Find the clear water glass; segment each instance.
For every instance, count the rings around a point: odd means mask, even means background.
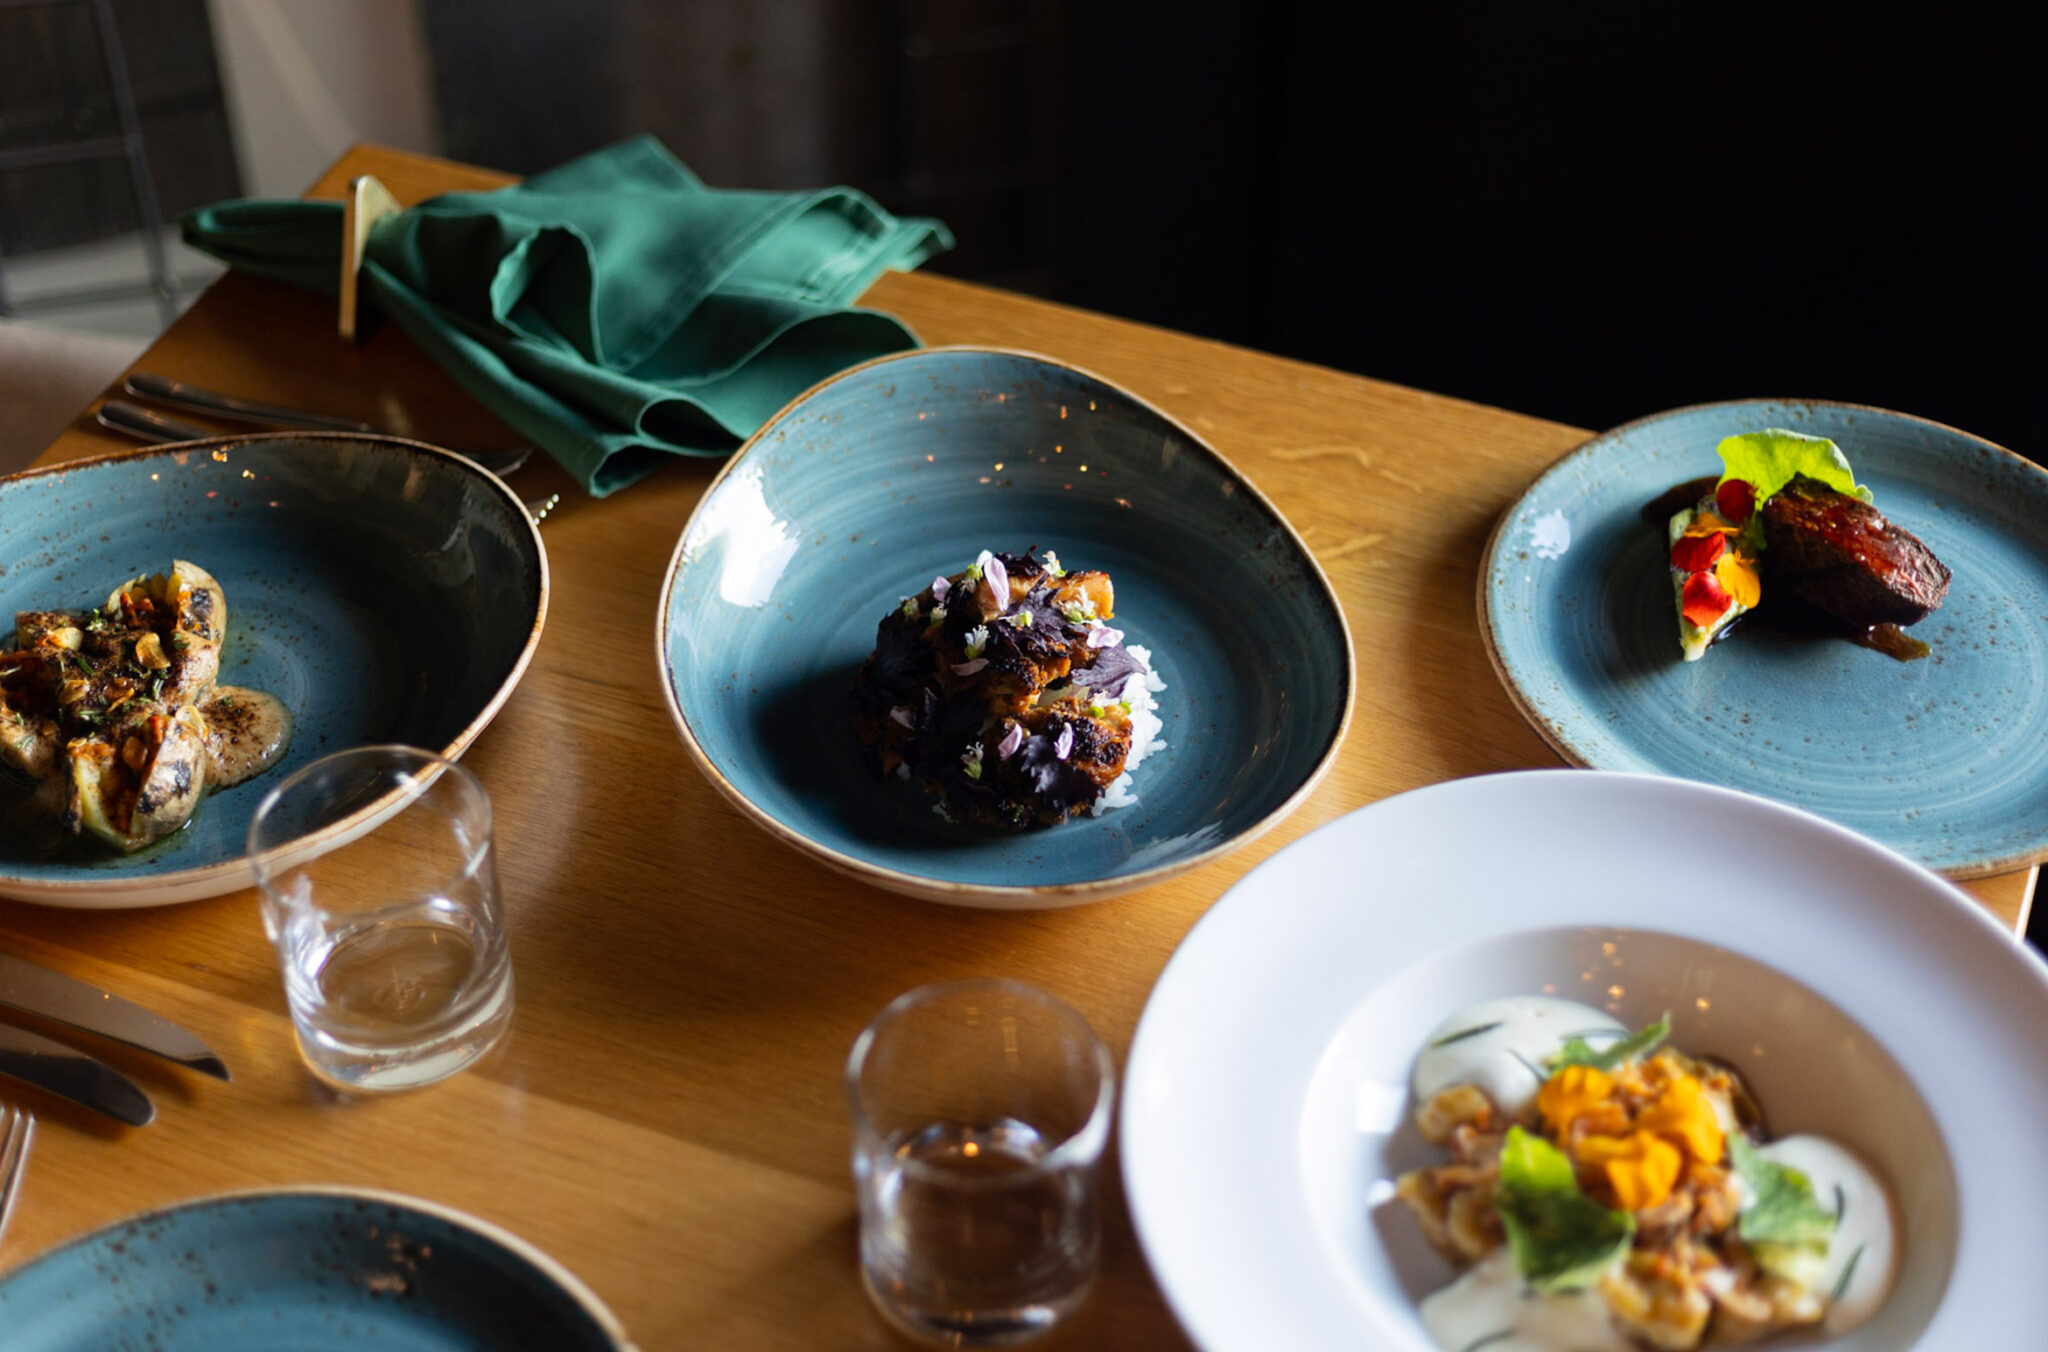
[[[989,979],[922,987],[897,998],[858,1036],[845,1076],[853,1124],[853,1171],[860,1209],[860,1258],[864,1284],[881,1313],[899,1329],[923,1341],[947,1347],[999,1347],[1025,1342],[1045,1334],[1082,1303],[1095,1277],[1100,1251],[1099,1163],[1109,1132],[1115,1077],[1110,1054],[1079,1012],[1045,992],[1012,981]]]
[[[492,1048],[509,1026],[513,1005],[512,969],[498,892],[489,799],[475,775],[428,752],[404,746],[372,746],[340,752],[311,763],[275,787],[258,806],[247,843],[261,891],[264,925],[277,953],[301,1052],[314,1074],[352,1093],[397,1090],[433,1083],[466,1068]]]

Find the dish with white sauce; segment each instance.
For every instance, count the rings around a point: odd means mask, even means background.
[[[1892,1202],[1884,1185],[1856,1153],[1818,1134],[1766,1139],[1763,1110],[1731,1066],[1686,1056],[1668,1044],[1668,1017],[1634,1034],[1603,1010],[1557,997],[1530,996],[1483,1001],[1443,1019],[1418,1052],[1411,1080],[1415,1122],[1425,1139],[1451,1153],[1448,1162],[1411,1169],[1397,1179],[1396,1191],[1434,1248],[1465,1271],[1421,1303],[1422,1322],[1444,1352],[1686,1352],[1707,1342],[1744,1342],[1796,1327],[1845,1334],[1873,1317],[1890,1289],[1898,1258]]]
[[[1121,1159],[1134,1227],[1165,1298],[1201,1352],[1437,1352],[1420,1307],[1458,1277],[1394,1194],[1400,1174],[1444,1159],[1414,1125],[1416,1054],[1455,1013],[1513,992],[1575,1000],[1632,1029],[1669,1014],[1676,1047],[1737,1066],[1777,1136],[1821,1136],[1853,1151],[1892,1194],[1898,1257],[1889,1292],[1866,1322],[1845,1332],[1791,1331],[1763,1344],[1858,1352],[2035,1346],[2048,1319],[2048,1287],[2035,1272],[2048,1244],[2048,1160],[2011,1146],[2012,1123],[2048,1117],[2048,966],[1961,892],[1881,847],[1810,815],[1706,785],[1662,777],[1551,770],[1450,782],[1380,801],[1319,829],[1265,860],[1208,910],[1168,963],[1138,1025],[1124,1076]],[[1707,850],[1713,867],[1684,867]]]

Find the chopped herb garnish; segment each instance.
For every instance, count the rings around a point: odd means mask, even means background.
[[[901,612],[905,618],[913,619],[917,617],[918,610],[917,597],[906,597],[900,608]]]
[[[1028,629],[1032,623],[1032,612],[1027,609],[1021,609],[1009,617],[1009,622],[1015,627],[1021,629]]]
[[[1859,1246],[1849,1260],[1829,1297],[1830,1303],[1839,1302],[1849,1285],[1857,1265],[1867,1246]]]
[[[1646,1055],[1670,1036],[1670,1022],[1668,1013],[1657,1021],[1599,1051],[1593,1050],[1582,1035],[1568,1038],[1559,1052],[1550,1059],[1549,1064],[1554,1069],[1575,1065],[1583,1065],[1606,1071]]]
[[[1476,1026],[1447,1035],[1429,1044],[1431,1048],[1441,1048],[1494,1030],[1502,1026],[1505,1021],[1497,1020],[1496,1021]]]

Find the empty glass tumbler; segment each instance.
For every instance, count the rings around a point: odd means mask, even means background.
[[[276,949],[301,1050],[309,1067],[326,1082],[351,1091],[397,1090],[432,1083],[468,1066],[492,1047],[509,1025],[513,1003],[512,969],[498,896],[489,799],[475,775],[428,752],[404,746],[372,746],[337,753],[311,763],[275,787],[261,803],[250,827],[248,848],[261,890],[265,928]]]
[[[864,1283],[883,1315],[910,1335],[945,1346],[992,1347],[1020,1343],[1044,1334],[1082,1302],[1097,1271],[1100,1243],[1098,1166],[1109,1132],[1115,1073],[1109,1053],[1079,1013],[1049,994],[1012,981],[989,979],[918,988],[892,1001],[857,1039],[845,1073],[853,1123],[853,1171],[860,1204],[860,1254]]]

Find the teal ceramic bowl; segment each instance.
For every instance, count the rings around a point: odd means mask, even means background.
[[[1594,768],[1673,775],[1752,792],[1826,816],[1952,878],[1981,877],[2048,860],[2048,493],[2048,470],[1950,426],[1884,410],[1827,402],[1750,400],[1680,408],[1603,433],[1550,468],[1500,521],[1480,577],[1480,613],[1496,668],[1526,718],[1569,761]],[[1929,657],[1906,663],[1842,641],[1736,630],[1692,664],[1681,661],[1663,530],[1640,519],[1641,508],[1674,485],[1721,470],[1714,448],[1724,436],[1778,426],[1835,440],[1885,516],[1921,538],[1954,573],[1945,604],[1907,632],[1932,646]],[[1704,859],[1739,860],[1740,842],[1702,843]]]
[[[632,1352],[619,1323],[588,1288],[550,1258],[503,1231],[431,1203],[379,1193],[310,1189],[228,1195],[150,1212],[70,1242],[0,1280],[0,1326],[8,1352],[66,1352],[87,1348],[147,1352],[353,1352],[370,1347],[435,1352]]]
[[[757,433],[712,483],[684,531],[665,582],[657,634],[666,696],[686,747],[710,781],[756,823],[827,865],[886,889],[957,904],[1018,908],[1068,905],[1147,885],[1215,858],[1260,834],[1300,803],[1331,763],[1349,719],[1355,676],[1350,638],[1334,591],[1294,531],[1257,490],[1185,427],[1099,378],[1035,355],[952,347],[871,361],[813,388]],[[848,718],[848,693],[884,614],[939,575],[960,571],[984,549],[1017,552],[1054,549],[1067,567],[1106,569],[1116,586],[1116,625],[1154,654],[1165,745],[1132,774],[1137,804],[1014,835],[942,823],[914,784],[876,780],[861,761]]]
[[[272,692],[293,712],[296,730],[285,758],[263,776],[205,798],[187,827],[147,850],[125,857],[88,838],[64,838],[13,811],[0,834],[0,895],[65,907],[127,907],[191,900],[251,885],[244,847],[250,818],[268,786],[327,752],[367,743],[406,742],[455,758],[481,732],[521,678],[543,628],[548,587],[546,556],[534,523],[504,483],[457,455],[418,443],[348,434],[272,434],[187,444],[50,467],[0,481],[0,626],[23,608],[92,608],[129,577],[165,571],[180,557],[212,572],[222,585],[229,616],[220,681]],[[0,802],[19,795],[20,783],[0,782]]]

